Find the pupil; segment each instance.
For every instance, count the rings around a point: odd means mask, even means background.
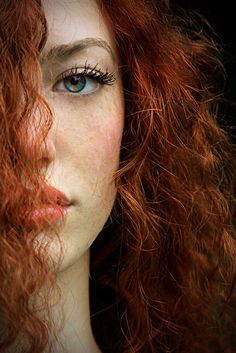
[[[82,78],[73,76],[71,79],[71,83],[72,85],[76,85],[80,80]]]

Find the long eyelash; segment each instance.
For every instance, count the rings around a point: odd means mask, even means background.
[[[76,66],[75,66],[69,70],[71,71],[63,72],[59,80],[63,79],[67,79],[71,77],[72,76],[77,76],[75,75],[82,76],[86,76],[92,78],[94,78],[97,82],[101,84],[112,85],[114,84],[116,80],[114,72],[110,72],[106,71],[105,73],[100,69],[98,68],[98,64],[97,64],[93,67],[89,65],[86,60],[86,62],[84,68],[82,72],[78,71],[82,69]]]

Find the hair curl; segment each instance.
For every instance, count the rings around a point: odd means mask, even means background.
[[[116,0],[97,0],[103,16],[113,30],[120,58],[126,107],[124,133],[122,142],[120,166],[115,175],[118,194],[109,221],[91,248],[91,319],[96,339],[104,352],[142,353],[151,352],[233,352],[233,341],[227,331],[235,332],[234,319],[234,288],[236,251],[234,222],[235,212],[235,181],[236,163],[234,159],[235,150],[227,135],[216,123],[217,106],[220,96],[215,89],[218,82],[214,81],[220,68],[219,51],[213,41],[204,34],[200,27],[194,27],[191,18],[183,20],[171,11],[167,0]],[[33,208],[45,198],[42,186],[45,182],[39,163],[38,148],[43,142],[52,124],[52,114],[47,103],[38,92],[41,78],[38,56],[46,40],[47,28],[39,0],[22,0],[21,2],[0,4],[0,52],[1,56],[0,77],[1,171],[1,202],[0,215],[1,240],[0,275],[0,316],[5,325],[0,340],[0,349],[7,348],[21,336],[28,342],[27,353],[42,353],[49,341],[50,332],[50,309],[47,305],[47,292],[44,297],[49,319],[43,322],[38,313],[32,295],[36,298],[46,281],[55,287],[55,271],[52,271],[46,248],[37,253],[33,244],[38,229],[25,229],[22,225],[22,205]],[[27,138],[30,119],[37,108],[42,116],[36,140],[26,155],[22,143]],[[30,180],[31,190],[37,190],[36,197],[21,181]]]

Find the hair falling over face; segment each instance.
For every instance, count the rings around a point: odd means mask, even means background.
[[[216,120],[218,104],[221,98],[216,77],[223,71],[218,46],[188,17],[180,17],[170,6],[168,1],[97,0],[102,15],[112,29],[119,54],[125,103],[125,122],[119,167],[115,175],[117,197],[108,222],[91,247],[91,275],[90,286],[91,320],[94,334],[102,352],[125,353],[185,353],[234,352],[236,348],[235,335],[235,274],[236,254],[235,231],[235,176],[236,172],[235,149],[225,131],[219,127]],[[24,227],[25,213],[40,205],[46,197],[49,204],[55,201],[45,190],[46,182],[39,163],[38,150],[52,126],[52,113],[46,100],[40,94],[41,73],[39,63],[39,55],[47,39],[47,26],[40,0],[24,0],[16,2],[0,2],[0,118],[1,134],[0,153],[1,157],[0,180],[0,242],[1,246],[0,265],[0,323],[0,352],[4,352],[21,336],[27,344],[24,353],[43,353],[49,341],[51,326],[47,292],[44,303],[48,314],[48,321],[41,321],[31,297],[36,298],[45,282],[55,287],[55,271],[45,248],[35,251],[34,240],[41,226]],[[36,139],[27,155],[23,152],[23,144],[28,135],[28,127],[36,108],[40,111],[41,120]],[[59,228],[48,230],[49,239],[59,235]]]

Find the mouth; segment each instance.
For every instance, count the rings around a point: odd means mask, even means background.
[[[42,204],[38,207],[32,211],[27,214],[24,218],[24,224],[28,227],[33,228],[31,227],[43,228],[48,225],[53,223],[56,221],[60,221],[64,220],[73,204],[73,202],[69,200],[65,194],[61,191],[51,186],[45,186],[39,191],[42,191]]]

